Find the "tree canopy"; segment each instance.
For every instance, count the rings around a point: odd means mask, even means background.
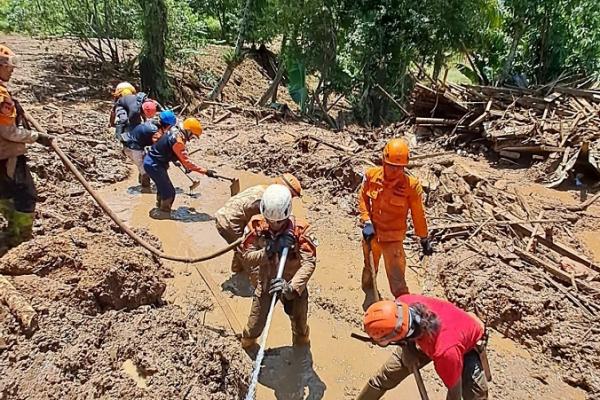
[[[594,74],[600,72],[600,3],[596,0],[437,0],[428,1],[383,0],[164,0],[168,25],[164,31],[166,56],[175,62],[181,62],[210,41],[235,46],[227,62],[234,69],[244,55],[244,49],[251,45],[267,44],[279,52],[278,64],[294,99],[298,101],[306,114],[327,117],[327,110],[336,97],[343,94],[352,104],[356,117],[366,124],[378,125],[402,115],[390,97],[402,102],[416,79],[428,74],[432,80],[441,79],[447,69],[458,69],[467,79],[485,84],[514,83],[545,83],[570,74]],[[137,0],[0,0],[0,27],[6,31],[21,31],[46,35],[71,35],[81,38],[91,56],[118,63],[123,62],[114,39],[142,40],[151,36],[144,29],[144,14]],[[307,76],[314,76],[316,84],[306,87]]]

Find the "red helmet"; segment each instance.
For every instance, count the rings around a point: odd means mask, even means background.
[[[368,335],[376,342],[380,342],[386,344],[404,339],[409,331],[410,323],[409,306],[405,303],[400,302],[398,303],[388,300],[379,301],[371,305],[367,310],[364,316],[364,328]]]
[[[144,114],[146,118],[151,118],[155,116],[157,112],[157,103],[150,99],[146,99],[142,104],[142,109]]]

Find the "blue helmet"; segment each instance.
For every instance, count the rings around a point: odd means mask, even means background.
[[[176,116],[174,112],[170,110],[167,110],[160,112],[159,117],[160,123],[163,125],[175,126],[177,121]]]

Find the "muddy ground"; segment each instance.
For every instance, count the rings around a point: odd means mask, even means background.
[[[252,359],[240,350],[193,266],[162,262],[136,246],[111,223],[55,158],[39,145],[31,145],[29,154],[40,197],[33,240],[0,258],[0,268],[40,314],[40,328],[30,337],[23,335],[11,314],[0,304],[0,399],[74,398],[183,398],[232,399],[244,397]],[[292,349],[289,325],[282,311],[276,311],[257,399],[352,399],[387,356],[388,351],[351,340],[348,332],[359,328],[364,296],[359,287],[362,260],[356,219],[355,195],[364,167],[377,162],[384,140],[400,133],[415,133],[400,126],[372,131],[352,127],[342,132],[333,132],[297,121],[264,121],[235,113],[218,124],[211,122],[224,111],[218,106],[201,111],[206,133],[192,148],[202,149],[193,156],[199,163],[245,178],[246,184],[264,181],[282,172],[295,172],[308,190],[302,205],[321,242],[318,267],[310,286],[310,316],[312,343],[310,349]],[[490,390],[496,399],[534,398],[563,399],[597,398],[600,393],[600,320],[586,317],[533,268],[508,260],[514,266],[496,263],[511,243],[484,241],[486,253],[478,254],[457,240],[441,243],[431,263],[439,267],[436,292],[472,310],[476,305],[494,329],[489,353],[495,378]],[[23,56],[23,67],[16,72],[10,89],[42,123],[60,137],[61,146],[118,214],[145,237],[167,251],[187,255],[205,254],[224,245],[209,218],[228,197],[227,185],[202,177],[199,193],[186,195],[188,181],[176,171],[170,173],[181,191],[176,200],[178,221],[153,221],[148,218],[154,195],[140,193],[130,168],[111,137],[107,124],[110,90],[123,76],[120,72],[85,61],[69,41],[45,42],[22,37],[5,37],[6,42]],[[435,188],[435,172],[468,186],[468,175],[454,169],[456,164],[468,169],[501,192],[520,189],[537,213],[543,206],[560,214],[564,204],[578,204],[579,198],[573,187],[551,192],[531,182],[535,174],[525,169],[498,168],[484,153],[461,157],[451,153],[412,169],[415,174]],[[600,206],[596,205],[570,219],[567,230],[557,230],[557,238],[600,262],[598,243]],[[228,255],[205,264],[226,295],[239,320],[244,323],[249,307],[249,291],[245,282],[230,277]],[[225,100],[249,104],[269,82],[258,66],[248,63],[240,72],[240,78],[225,93]],[[408,240],[409,284],[417,291],[424,278],[414,241]],[[457,199],[439,196],[434,188],[427,208],[432,225],[450,205],[456,209]],[[220,73],[219,48],[209,48],[200,64],[206,75]],[[440,383],[430,366],[423,371],[432,399],[445,398]],[[357,154],[340,151],[307,138],[308,133],[346,147],[361,146]],[[390,395],[418,398],[413,381],[407,381]],[[418,141],[414,148],[416,155],[443,151],[435,143]],[[388,298],[386,278],[379,274],[379,286]],[[70,95],[60,95],[83,86],[89,89]]]

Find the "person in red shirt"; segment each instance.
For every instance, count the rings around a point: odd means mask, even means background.
[[[356,400],[376,400],[381,398],[387,390],[394,388],[416,368],[420,368],[432,361],[438,375],[448,389],[447,400],[483,400],[488,398],[487,380],[479,352],[485,350],[484,325],[475,315],[464,311],[447,301],[427,296],[407,294],[400,296],[394,301],[389,300],[376,302],[367,309],[364,318],[364,328],[374,342],[383,347],[393,343],[399,346],[377,373],[369,381]]]

